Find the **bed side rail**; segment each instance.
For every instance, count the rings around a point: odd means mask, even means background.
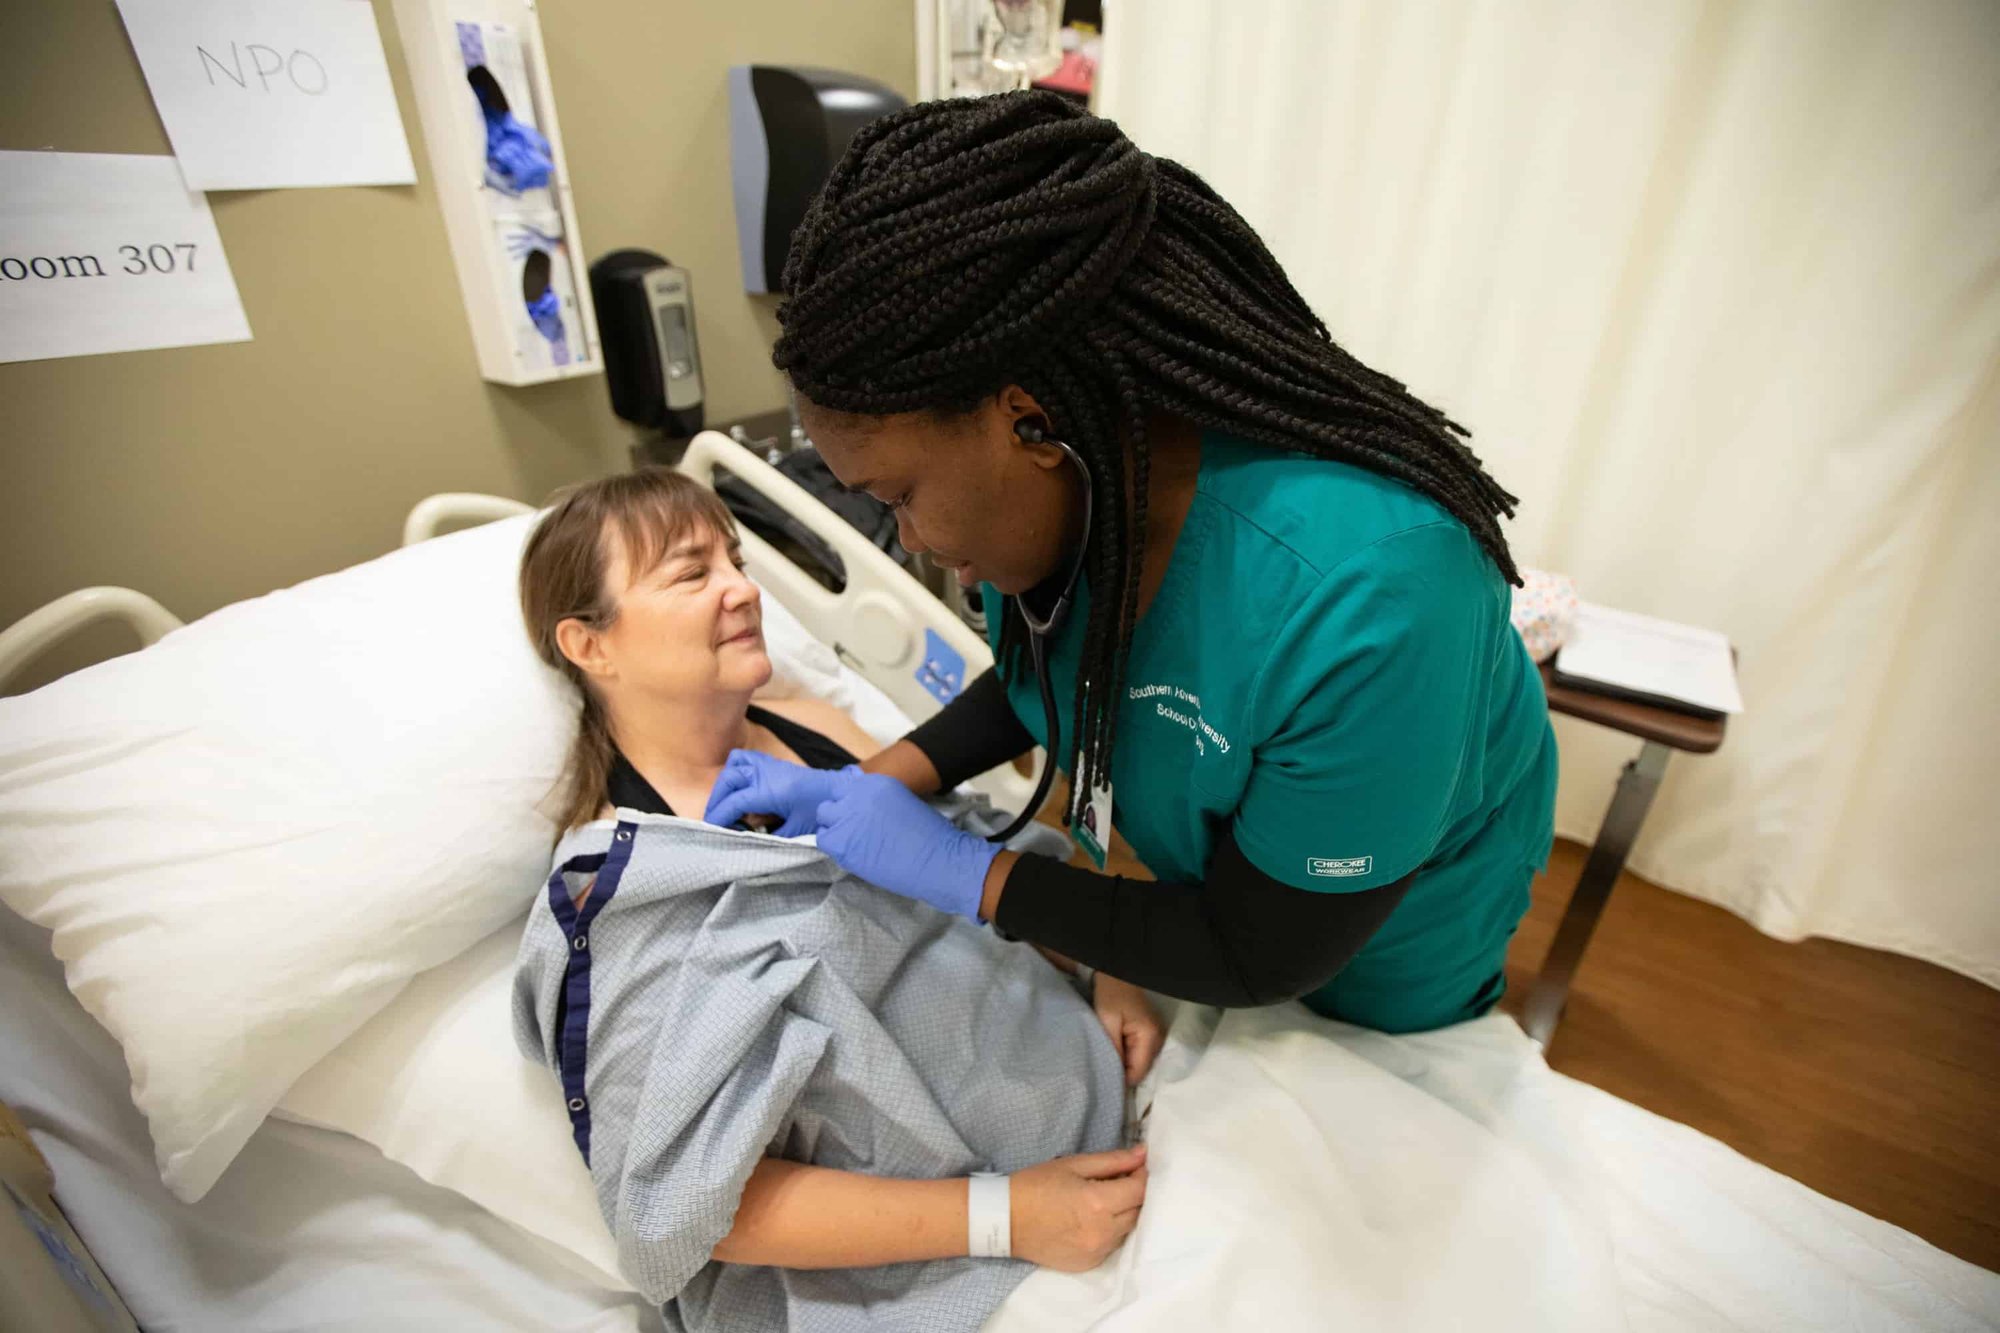
[[[133,630],[143,646],[148,646],[184,624],[151,597],[124,587],[98,586],[73,591],[37,609],[0,632],[0,686],[12,679],[20,670],[61,639],[86,626],[104,620],[121,620]]]
[[[434,537],[446,525],[456,523],[474,525],[531,512],[532,506],[512,499],[479,493],[441,493],[426,498],[413,507],[406,518],[401,544],[406,547]]]

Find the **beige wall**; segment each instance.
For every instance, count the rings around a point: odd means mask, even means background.
[[[183,618],[370,557],[393,546],[409,506],[434,491],[471,489],[535,500],[562,483],[623,466],[633,432],[610,413],[602,376],[515,390],[480,379],[389,0],[375,5],[419,179],[417,186],[230,192],[208,196],[255,338],[247,343],[0,365],[0,625],[74,587],[103,582],[141,588]],[[743,62],[805,63],[855,70],[914,96],[914,20],[908,0],[827,5],[816,0],[549,0],[540,10],[587,259],[624,245],[654,249],[692,270],[711,422],[782,405],[782,382],[769,364],[773,300],[741,291],[728,166],[726,68]],[[0,148],[132,153],[171,151],[111,0],[9,5],[0,39]],[[19,689],[121,644],[110,634],[88,636],[13,687]]]

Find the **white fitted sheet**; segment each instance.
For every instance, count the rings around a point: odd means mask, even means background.
[[[1552,1071],[1512,1019],[1498,1015],[1426,1035],[1393,1037],[1327,1021],[1292,1005],[1253,1011],[1180,1010],[1161,1058],[1148,1130],[1152,1179],[1137,1230],[1113,1261],[1083,1276],[1033,1274],[988,1325],[988,1333],[1088,1326],[1105,1330],[1482,1330],[1527,1333],[1742,1329],[1813,1333],[2000,1329],[2000,1278],[1764,1167],[1706,1136]]]
[[[2000,1279],[1758,1165],[1709,1138],[1550,1071],[1511,1020],[1497,1017],[1420,1037],[1388,1037],[1326,1022],[1291,1006],[1229,1014],[1188,1007],[1178,1013],[1153,1086],[1151,1196],[1133,1241],[1093,1274],[1036,1273],[992,1320],[991,1333],[1070,1329],[1570,1329],[2000,1330]],[[42,931],[0,912],[0,1096],[20,1110],[55,1169],[59,1199],[144,1326],[151,1330],[656,1330],[659,1318],[631,1292],[605,1288],[586,1264],[338,1133],[271,1120],[202,1202],[182,1205],[160,1185],[117,1047],[66,991]]]

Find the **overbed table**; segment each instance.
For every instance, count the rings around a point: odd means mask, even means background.
[[[1625,766],[1554,939],[1522,1010],[1521,1024],[1531,1038],[1546,1047],[1560,1019],[1575,973],[1641,828],[1673,750],[1706,755],[1722,746],[1727,719],[1707,718],[1567,687],[1557,683],[1547,662],[1540,669],[1551,712],[1576,717],[1638,738],[1642,743],[1638,755]]]

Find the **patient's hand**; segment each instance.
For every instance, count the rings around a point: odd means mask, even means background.
[[[1148,1072],[1164,1041],[1164,1029],[1145,992],[1132,984],[1099,971],[1093,982],[1093,1002],[1096,1013],[1121,1056],[1128,1085],[1137,1085]]]
[[[1146,1148],[1138,1147],[1058,1158],[1013,1174],[1009,1185],[1013,1256],[1062,1271],[1081,1272],[1098,1266],[1125,1238],[1136,1225],[1147,1187]]]

